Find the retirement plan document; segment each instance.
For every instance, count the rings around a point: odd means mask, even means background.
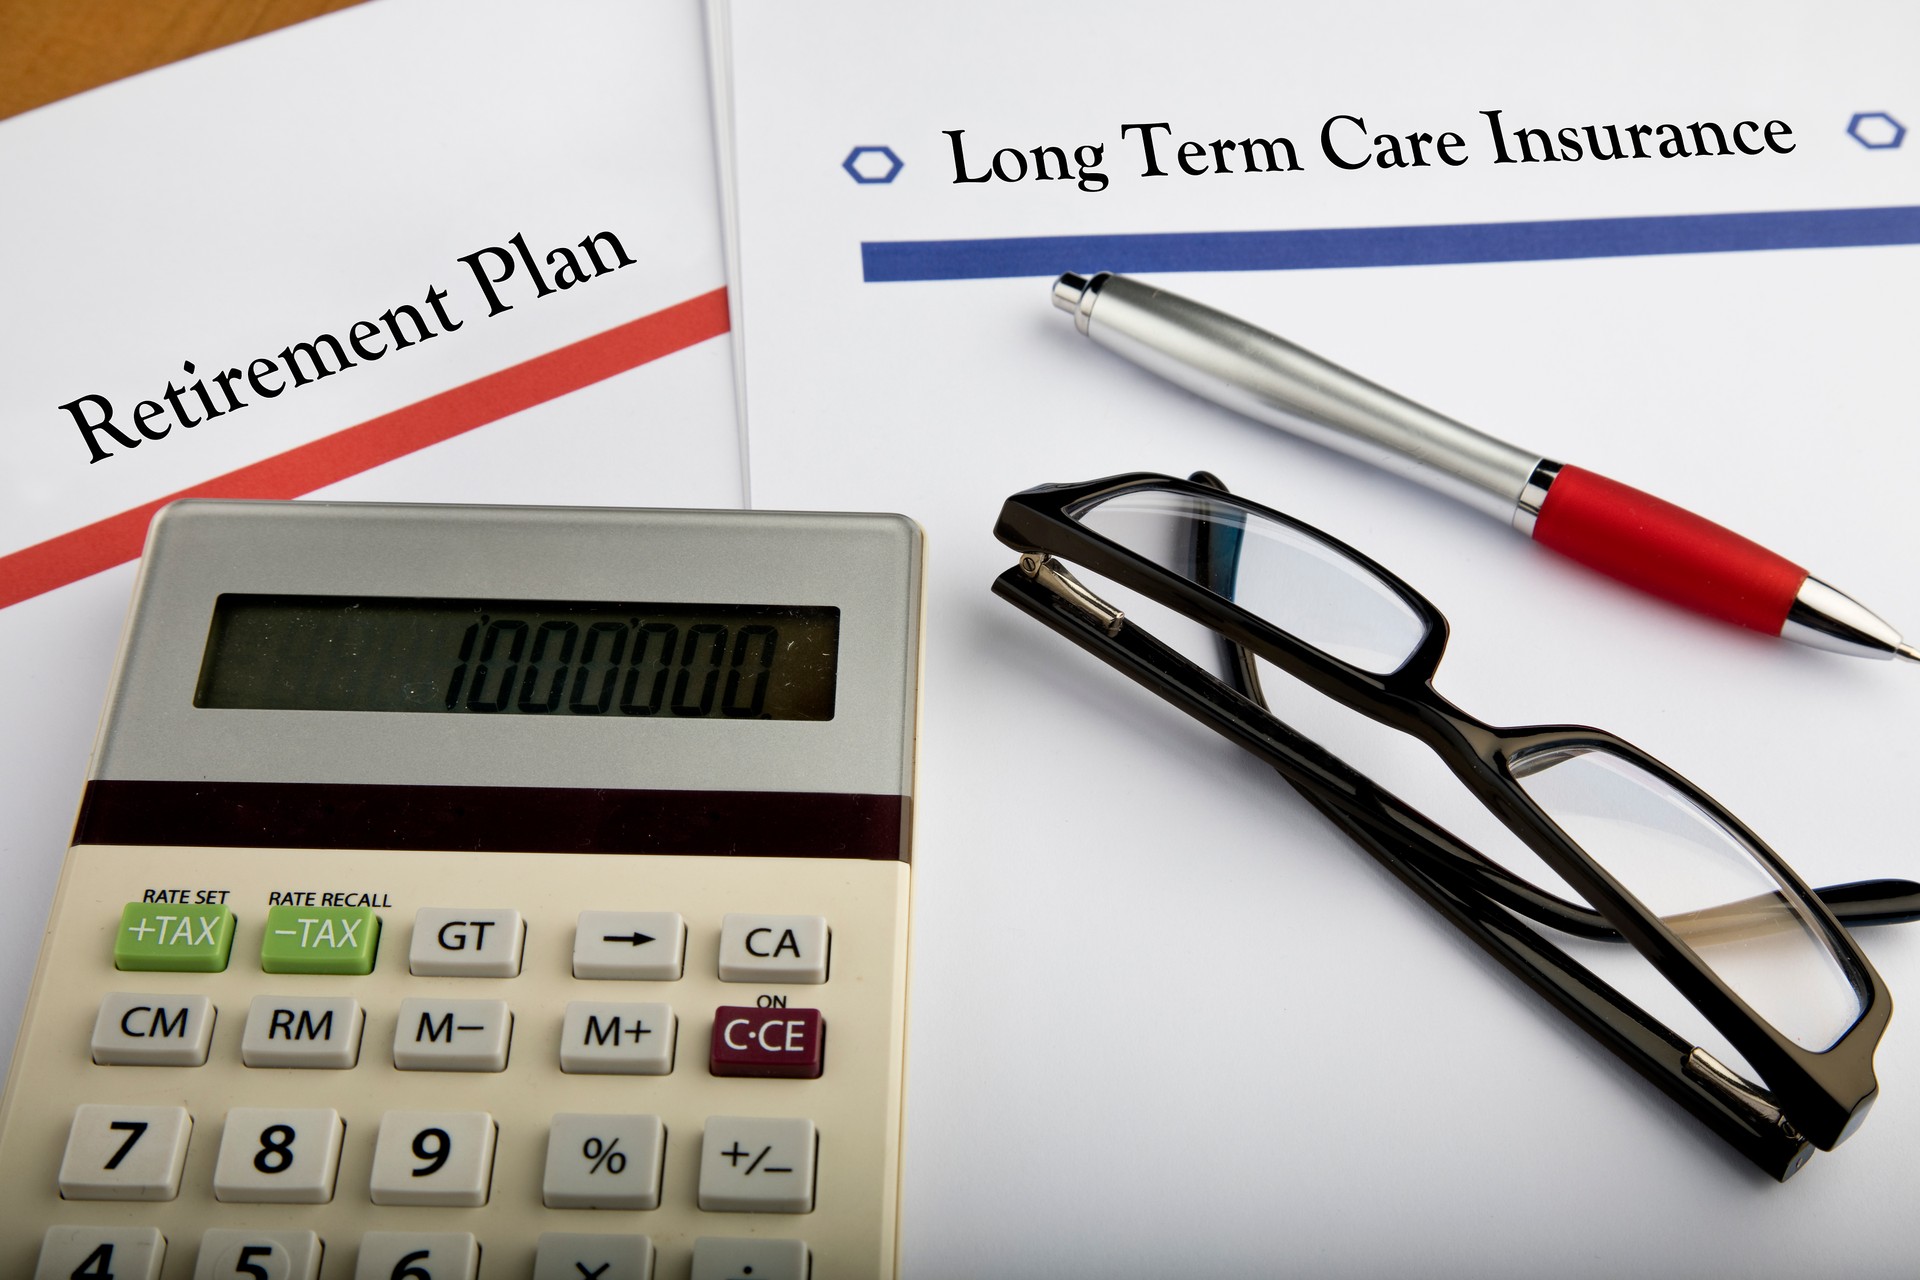
[[[0,767],[0,1063],[8,1060],[104,697],[147,520],[158,501],[182,494],[474,503],[734,507],[743,497],[698,5],[423,1],[360,6],[96,90],[0,124],[4,287],[0,301],[0,669],[9,673]]]
[[[1028,4],[900,7],[872,0],[735,0],[726,7],[753,504],[903,510],[929,528],[930,566],[903,1231],[908,1277],[1911,1275],[1910,1220],[1920,1175],[1920,1020],[1901,1008],[1879,1050],[1880,1102],[1854,1139],[1778,1187],[1484,956],[1250,758],[988,594],[1014,557],[989,533],[1006,494],[1043,482],[1198,468],[1359,548],[1430,596],[1453,624],[1439,690],[1493,723],[1585,722],[1613,730],[1670,763],[1742,816],[1813,885],[1919,873],[1920,671],[1822,654],[1701,619],[1616,586],[1449,500],[1199,400],[1095,347],[1048,300],[1057,273],[1126,272],[1239,316],[1491,434],[1663,495],[1806,564],[1907,630],[1920,630],[1920,433],[1911,381],[1920,328],[1920,82],[1911,74],[1920,18],[1910,6],[1396,4],[1360,6]],[[1500,834],[1426,753],[1271,680],[1281,714],[1455,830],[1504,857]],[[1633,958],[1571,948],[1696,1044],[1731,1052]],[[1920,934],[1891,927],[1859,934],[1898,1002],[1920,1001]]]

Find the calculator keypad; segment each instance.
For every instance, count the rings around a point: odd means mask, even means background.
[[[291,855],[205,851],[209,867],[185,882],[228,888],[226,969],[164,971],[133,984],[114,965],[127,921],[219,943],[222,915],[166,901],[54,940],[72,971],[95,966],[80,1003],[26,1055],[22,1090],[60,1109],[29,1122],[16,1098],[0,1158],[65,1143],[60,1182],[67,1195],[9,1225],[21,1193],[0,1189],[0,1275],[32,1275],[42,1259],[68,1258],[46,1224],[77,1227],[92,1244],[53,1274],[67,1280],[95,1246],[113,1242],[115,1280],[153,1268],[154,1280],[280,1280],[463,1276],[624,1280],[689,1274],[696,1252],[729,1278],[884,1273],[892,1255],[893,1119],[897,1116],[905,867],[851,862],[825,869],[792,859],[338,853]],[[372,973],[268,971],[271,928],[308,952],[372,947]],[[379,904],[373,908],[268,905],[267,896],[321,874]],[[414,973],[421,937],[439,951],[484,959],[498,978],[459,967]],[[135,888],[152,852],[97,848]],[[89,1219],[84,1196],[161,1198]],[[476,901],[527,902],[475,910],[444,889],[472,878]],[[132,1131],[112,1124],[148,1124],[118,1169],[103,1169]],[[104,1222],[153,1223],[158,1235],[112,1236]],[[837,1026],[835,1062],[825,1063],[827,1023]]]

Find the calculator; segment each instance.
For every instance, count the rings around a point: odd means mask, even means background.
[[[57,1280],[834,1280],[895,1274],[923,553],[919,527],[896,515],[183,501],[155,518],[0,1112],[0,1276]]]

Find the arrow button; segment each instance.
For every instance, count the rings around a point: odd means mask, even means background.
[[[687,925],[679,913],[668,911],[586,911],[579,914],[572,964],[573,976],[582,979],[676,981],[682,976]]]

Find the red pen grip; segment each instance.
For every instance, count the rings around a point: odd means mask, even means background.
[[[1767,633],[1779,634],[1807,571],[1738,534],[1651,495],[1577,467],[1563,466],[1550,486],[1531,536],[1537,541],[1600,572],[1663,599],[1720,619]]]

